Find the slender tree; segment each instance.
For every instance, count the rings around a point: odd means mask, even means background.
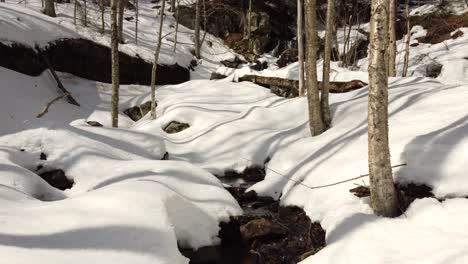
[[[303,1],[301,0],[297,0],[297,40],[298,52],[299,74],[299,96],[304,96],[305,94],[304,84],[305,80],[304,70],[304,49],[303,30],[304,26],[303,11]]]
[[[171,8],[170,6],[171,10],[169,11],[174,12],[175,12],[176,4],[176,0],[171,0]]]
[[[72,21],[74,21],[74,25],[76,25],[77,15],[78,4],[78,0],[74,0],[74,18],[73,16],[74,20]]]
[[[388,20],[389,0],[372,0],[370,30],[370,46],[369,79],[368,127],[368,159],[370,180],[371,204],[375,214],[389,217],[397,215],[398,203],[393,180],[390,159],[388,132],[388,66],[385,62],[388,45]]]
[[[389,76],[394,77],[396,76],[396,31],[395,27],[396,19],[396,0],[389,0],[389,17],[388,21],[389,25],[388,30],[389,28],[388,34],[389,38],[388,57],[388,61],[389,65],[388,66]]]
[[[134,0],[135,4],[135,43],[138,44],[138,25],[139,15],[139,11],[138,0]]]
[[[112,90],[111,111],[112,127],[118,127],[118,121],[119,87],[119,50],[118,48],[119,44],[118,31],[117,16],[118,10],[117,11],[118,2],[122,0],[111,0],[111,49],[112,71]]]
[[[152,69],[151,88],[151,117],[152,119],[156,119],[156,89],[157,73],[157,69],[159,61],[159,56],[162,43],[162,31],[164,19],[165,1],[166,0],[163,0],[160,15],[159,25],[158,36],[158,41],[155,52],[153,65]]]
[[[402,73],[402,77],[406,77],[407,76],[409,60],[409,52],[410,48],[411,32],[410,24],[409,7],[409,0],[406,0],[405,6],[406,5],[405,9],[406,17],[406,29],[407,33],[406,37],[404,62],[403,67]]]
[[[44,14],[52,17],[56,17],[55,7],[54,4],[54,0],[45,0],[45,6],[43,10],[42,11]]]
[[[83,0],[84,2],[84,26],[87,27],[87,0]]]
[[[118,6],[118,34],[119,42],[123,44],[124,44],[123,30],[124,26],[123,24],[124,16],[124,11],[128,0],[120,0]]]
[[[201,57],[201,53],[200,48],[201,50],[200,35],[200,27],[201,13],[201,9],[200,0],[196,0],[196,4],[195,9],[196,7],[195,13],[196,11],[195,20],[195,26],[194,24],[195,30],[195,41],[194,39],[195,45],[195,57],[198,59],[202,58]]]
[[[99,3],[101,11],[101,33],[104,34],[105,32],[105,9],[104,0],[100,0]]]
[[[252,0],[249,0],[248,12],[247,17],[247,31],[246,29],[247,34],[246,37],[248,41],[248,43],[249,51],[252,47],[251,37],[252,15]]]
[[[326,128],[330,127],[331,123],[331,117],[329,105],[329,94],[330,72],[330,66],[333,41],[332,36],[333,36],[334,14],[334,0],[328,0],[327,5],[326,29],[325,38],[325,45],[324,54],[323,71],[321,93],[321,102],[322,118]]]
[[[326,129],[322,119],[319,96],[319,89],[317,79],[317,70],[316,66],[317,60],[317,37],[316,14],[316,0],[304,0],[305,11],[306,53],[306,79],[308,103],[309,119],[310,128],[312,136],[316,136],[320,134]]]
[[[176,19],[175,33],[174,44],[173,52],[175,53],[176,51],[178,35],[179,22],[180,8],[179,9],[180,4],[180,0],[177,0],[177,4]]]

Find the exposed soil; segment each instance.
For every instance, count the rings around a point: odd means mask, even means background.
[[[416,184],[412,183],[408,184],[402,184],[396,183],[395,186],[399,197],[399,203],[401,214],[403,214],[414,200],[424,198],[433,198],[435,197],[432,192],[432,188],[426,185],[422,184]],[[370,191],[369,186],[359,186],[349,191],[359,198],[368,197],[370,196]]]
[[[172,121],[163,129],[166,133],[171,134],[173,134],[178,133],[190,127],[190,125],[186,123],[182,123],[177,121]]]
[[[462,32],[451,35],[451,33],[462,27],[468,27],[468,13],[460,15],[442,14],[435,13],[421,16],[415,16],[411,17],[411,27],[418,25],[422,26],[423,28],[427,30],[427,34],[423,37],[418,38],[418,42],[425,43],[436,44],[450,39],[454,39],[461,36],[460,35]],[[406,23],[405,21],[401,21],[401,23]]]
[[[53,187],[63,191],[63,190],[70,189],[74,185],[74,181],[68,178],[65,174],[63,170],[59,169],[54,169],[52,170],[48,170],[44,172],[39,173],[38,175],[43,179],[50,185]]]
[[[102,82],[111,83],[111,50],[107,47],[85,39],[64,39],[51,43],[48,47],[41,51],[44,56],[49,60],[53,68],[57,71],[70,73],[83,78]],[[32,76],[37,76],[47,69],[45,64],[35,50],[29,47],[19,44],[7,45],[0,43],[0,66]],[[120,75],[120,84],[134,84],[149,85],[151,80],[152,63],[147,62],[141,58],[130,56],[121,52],[119,53]],[[172,65],[158,65],[158,84],[178,84],[190,80],[190,73],[188,69],[179,65],[176,64]]]
[[[219,236],[221,240],[221,245],[202,248],[196,251],[181,249],[182,253],[190,259],[192,264],[290,264],[297,263],[306,257],[314,254],[325,246],[325,232],[319,223],[312,223],[301,208],[295,207],[281,207],[278,202],[269,197],[258,196],[254,191],[245,192],[247,188],[255,182],[264,178],[264,169],[259,166],[248,168],[241,173],[230,171],[225,172],[225,178],[230,178],[226,181],[231,183],[227,189],[239,203],[244,211],[244,215],[231,218],[230,222],[220,224]],[[236,184],[232,181],[236,179],[240,180]]]

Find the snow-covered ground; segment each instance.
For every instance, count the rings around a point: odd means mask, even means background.
[[[105,21],[105,33],[101,34],[101,15],[99,6],[92,1],[88,1],[87,13],[88,27],[83,27],[83,12],[78,12],[76,26],[73,19],[74,3],[68,3],[57,4],[57,17],[53,18],[45,16],[41,13],[41,0],[27,0],[18,5],[18,0],[7,0],[6,3],[0,3],[0,42],[5,43],[15,42],[34,47],[36,45],[43,47],[56,40],[64,38],[85,38],[106,46],[110,46],[110,9],[106,6]],[[152,9],[157,5],[148,0],[139,0],[138,34],[138,45],[135,39],[135,11],[126,9],[124,17],[134,17],[131,21],[124,20],[124,34],[125,44],[119,46],[119,50],[133,56],[138,56],[149,62],[153,62],[159,21],[159,9]],[[193,58],[192,52],[194,48],[193,31],[179,24],[176,50],[174,51],[175,28],[176,22],[172,12],[167,11],[164,19],[163,34],[164,38],[161,46],[160,64],[172,64],[176,63],[187,68]],[[210,34],[206,34],[206,40],[202,47],[200,64],[191,75],[192,79],[206,79],[221,65],[220,61],[234,57],[234,52],[225,46],[220,39],[214,37]],[[85,4],[80,1],[81,6]]]
[[[309,137],[306,98],[285,99],[275,96],[268,90],[250,83],[232,83],[227,79],[218,81],[196,80],[181,84],[158,87],[158,119],[153,121],[147,116],[136,122],[120,114],[121,128],[109,128],[111,86],[107,84],[83,79],[61,72],[62,81],[81,105],[77,107],[62,101],[55,103],[43,118],[35,117],[45,104],[57,95],[52,77],[46,72],[35,78],[0,67],[0,239],[0,255],[10,263],[46,262],[51,263],[189,263],[178,251],[177,245],[196,248],[217,243],[218,223],[242,212],[237,203],[213,174],[220,175],[227,169],[241,170],[250,165],[262,165],[269,159],[266,179],[251,187],[259,193],[281,199],[281,204],[302,206],[313,221],[319,221],[327,232],[327,246],[317,254],[306,259],[304,263],[468,263],[468,207],[465,163],[468,158],[468,82],[466,68],[461,59],[467,55],[463,48],[468,40],[467,29],[462,29],[466,35],[447,42],[449,50],[437,45],[412,47],[411,67],[417,67],[416,53],[427,53],[440,59],[444,66],[441,77],[434,79],[417,76],[389,79],[390,146],[393,164],[408,163],[394,171],[396,181],[403,183],[423,183],[433,188],[435,197],[446,200],[426,199],[416,200],[402,217],[387,219],[374,216],[366,199],[358,199],[348,191],[357,184],[368,184],[366,178],[327,188],[312,188],[367,174],[367,89],[363,88],[346,94],[332,94],[330,99],[333,118],[332,128],[319,137]],[[8,31],[0,31],[0,40],[43,45],[66,34],[88,38],[105,44],[106,40],[89,29],[75,28],[69,17],[48,18],[30,9],[10,3],[0,5],[0,26]],[[61,169],[76,183],[70,190],[60,191],[50,186],[35,174],[38,165]],[[125,85],[121,87],[121,110],[149,100],[147,86]],[[334,65],[333,80],[367,79],[366,71],[350,71]],[[161,129],[174,120],[190,124],[189,128],[177,134],[167,134]],[[264,74],[294,78],[296,64]],[[128,33],[129,43],[122,48],[130,53],[133,46],[142,55],[145,49],[150,57],[152,48],[132,44]],[[155,14],[149,24],[147,43],[152,43],[157,18]],[[105,127],[91,127],[84,121],[98,121]],[[59,14],[71,6],[59,4]],[[190,54],[178,49],[179,59]],[[159,161],[167,151],[171,160]],[[40,160],[40,153],[47,154],[47,160]],[[19,16],[19,23],[10,20]],[[147,12],[153,12],[148,2]],[[226,48],[218,46],[216,52]]]

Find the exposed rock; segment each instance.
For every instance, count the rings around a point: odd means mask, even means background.
[[[215,72],[213,72],[210,77],[210,80],[217,80],[226,78],[228,76]]]
[[[190,127],[190,125],[185,123],[183,123],[176,121],[172,121],[163,129],[166,133],[171,134],[177,133],[182,131]]]
[[[456,39],[460,37],[464,36],[464,34],[461,30],[457,30],[456,32],[452,34],[451,38],[454,39]]]
[[[104,126],[100,123],[96,121],[87,121],[86,123],[91,126],[96,127],[102,127]]]
[[[151,111],[151,101],[148,101],[138,106],[135,106],[127,109],[123,111],[126,115],[130,117],[133,121],[138,121],[148,113]]]
[[[443,66],[442,64],[435,62],[427,65],[426,66],[426,76],[428,77],[437,78],[440,74],[442,70]]]
[[[257,182],[262,181],[265,177],[265,169],[264,167],[256,166],[250,166],[252,167],[248,167],[242,172],[238,172],[234,170],[229,170],[225,171],[224,177],[229,178],[239,178],[243,179],[247,182]]]
[[[281,68],[286,66],[294,62],[298,61],[298,50],[295,48],[289,48],[282,52],[279,58],[276,62],[277,66]]]
[[[40,155],[40,160],[47,160],[47,155],[43,152],[41,152]]]
[[[110,48],[85,39],[63,39],[50,43],[41,53],[45,56],[56,71],[65,72],[70,73],[83,78],[96,81],[111,83],[111,52]],[[5,45],[0,42],[0,66],[26,74],[33,76],[37,76],[48,68],[42,61],[40,57],[32,48],[19,44]],[[151,81],[151,76],[152,64],[137,56],[133,57],[121,52],[119,54],[120,76],[120,84],[136,84],[149,85]],[[178,84],[190,80],[190,73],[188,69],[178,65],[158,65],[158,76],[157,84]]]
[[[270,220],[263,218],[255,219],[241,226],[240,229],[241,235],[244,240],[250,240],[263,237],[272,237],[283,236],[287,234],[289,230],[283,226]]]
[[[233,58],[224,60],[220,62],[220,63],[226,67],[231,68],[237,68],[243,64],[246,64],[247,62],[242,60],[237,56],[236,56]]]
[[[263,61],[263,62],[259,60],[256,60],[254,64],[248,67],[250,68],[250,69],[258,71],[261,71],[268,68],[268,63],[267,61]]]
[[[416,68],[414,72],[416,72],[426,77],[437,78],[440,74],[442,70],[443,66],[443,65],[435,61],[433,61],[426,64],[421,65]]]
[[[59,169],[53,169],[55,170],[51,170],[44,172],[40,173],[39,176],[52,186],[58,189],[63,191],[64,190],[69,189],[73,186],[74,182],[73,180],[67,178],[63,170]]]

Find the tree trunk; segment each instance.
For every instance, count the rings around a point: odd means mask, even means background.
[[[162,31],[164,19],[165,1],[166,0],[163,0],[162,3],[161,11],[160,15],[158,37],[158,41],[155,52],[153,65],[152,69],[151,88],[151,119],[156,119],[156,89],[157,73],[157,69],[159,61],[159,56],[162,43]]]
[[[201,49],[200,37],[200,21],[201,11],[200,0],[196,0],[196,6],[195,25],[195,41],[194,39],[195,45],[195,55],[197,59],[200,59],[201,58],[200,47]]]
[[[317,69],[316,65],[317,59],[317,38],[316,15],[316,0],[305,0],[304,4],[305,8],[306,49],[306,79],[308,103],[309,119],[309,123],[312,136],[316,136],[322,133],[325,129],[321,113],[319,95],[319,88],[317,82]]]
[[[171,0],[171,12],[175,12],[176,4],[176,0]]]
[[[101,33],[104,34],[105,32],[105,11],[104,0],[100,0],[101,16]]]
[[[84,27],[87,27],[87,0],[83,0],[84,2]]]
[[[304,96],[305,94],[304,84],[305,80],[304,69],[304,51],[303,30],[304,21],[303,16],[303,1],[301,0],[297,0],[297,38],[298,52],[299,74],[299,96]]]
[[[73,16],[74,20],[74,25],[76,25],[77,13],[78,1],[76,0],[74,0],[74,18]]]
[[[118,9],[118,34],[119,42],[122,44],[124,44],[124,40],[123,31],[124,26],[123,23],[125,6],[126,6],[128,0],[119,0]]]
[[[405,10],[406,16],[406,29],[407,33],[406,37],[405,50],[404,63],[402,73],[402,77],[406,77],[407,75],[409,63],[409,54],[411,35],[410,21],[409,10],[409,0],[406,0],[406,6]]]
[[[119,44],[118,31],[117,17],[118,9],[117,11],[118,2],[122,0],[111,0],[111,49],[112,71],[112,90],[111,111],[112,127],[118,127],[119,89],[119,52],[118,48]]]
[[[280,78],[274,77],[269,77],[253,75],[244,75],[238,79],[239,82],[248,81],[267,88],[274,87],[286,88],[292,90],[293,94],[298,95],[299,87],[299,81]],[[367,84],[359,80],[351,80],[353,81],[341,82],[329,82],[328,89],[330,93],[344,93],[358,89],[363,87],[367,85]],[[318,87],[322,87],[322,82],[318,82]]]
[[[389,76],[394,77],[396,76],[396,31],[395,27],[396,19],[396,0],[389,0],[389,38],[388,57],[389,55],[388,61],[389,65],[388,66]]]
[[[43,10],[43,13],[51,17],[56,17],[55,7],[54,4],[54,0],[45,0],[45,6]]]
[[[247,35],[246,37],[248,41],[248,46],[250,51],[252,49],[251,40],[251,31],[252,13],[252,0],[249,0],[248,12],[247,17]]]
[[[378,215],[389,217],[394,216],[398,213],[398,203],[393,180],[390,159],[388,132],[388,70],[385,62],[388,45],[388,16],[387,12],[389,5],[389,0],[372,0],[372,10],[370,26],[370,48],[369,81],[368,127],[368,159],[370,180],[371,200],[371,205],[375,213]]]
[[[323,121],[327,129],[331,126],[331,117],[329,103],[329,93],[330,69],[330,65],[332,49],[332,41],[334,18],[334,0],[328,0],[327,5],[326,29],[325,42],[324,57],[323,68],[321,100],[322,116]]]
[[[179,22],[180,10],[180,0],[177,0],[177,6],[176,19],[175,34],[174,45],[173,52],[175,53],[176,51],[178,35]]]
[[[139,11],[138,0],[134,0],[135,2],[135,43],[138,44],[138,25],[139,15]]]

